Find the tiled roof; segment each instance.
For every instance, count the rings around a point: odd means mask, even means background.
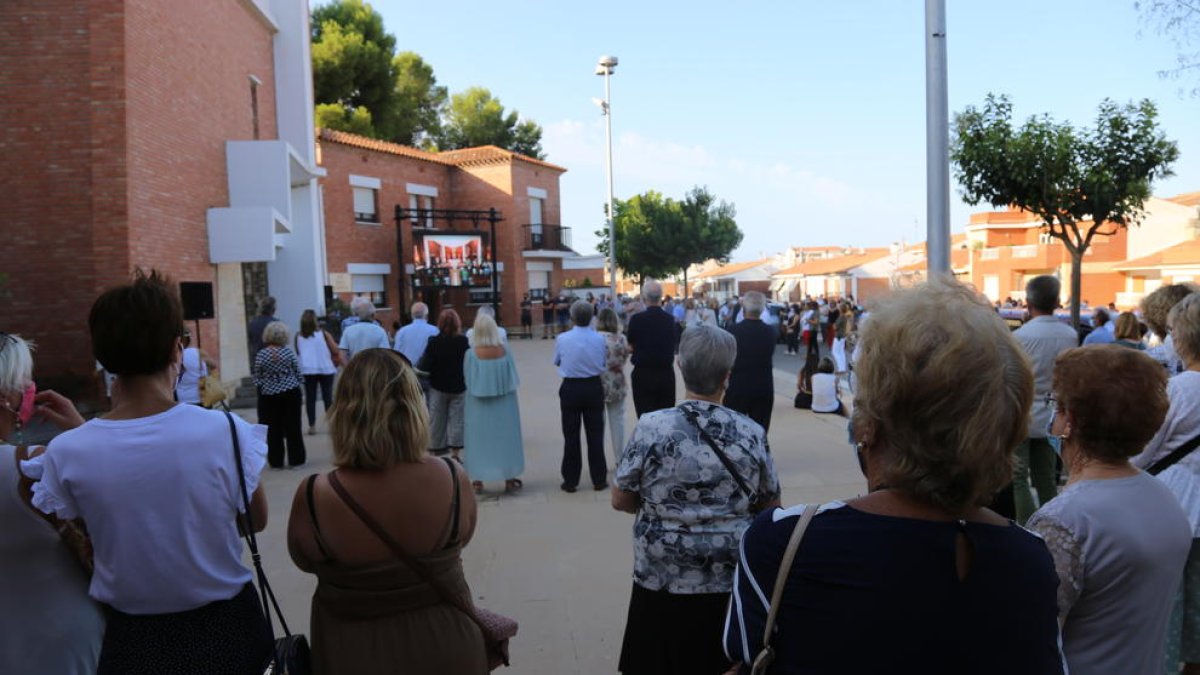
[[[320,128],[318,135],[319,140],[391,154],[397,155],[444,165],[455,165],[444,159],[437,153],[428,152],[411,147],[354,134],[325,128]]]
[[[566,168],[510,151],[491,145],[437,153],[429,152],[408,146],[326,128],[321,128],[318,134],[319,140],[422,160],[443,165],[462,167],[521,161],[566,173]]]
[[[787,276],[818,276],[842,272],[879,259],[889,255],[889,250],[885,248],[871,248],[858,253],[831,258],[814,260],[797,265],[775,273],[774,277]]]
[[[728,276],[766,264],[770,262],[770,258],[766,258],[758,260],[747,262],[729,264],[695,275],[694,279],[715,278]]]
[[[482,146],[442,152],[437,155],[449,163],[460,166],[483,165],[517,160],[540,166],[561,172],[567,172],[566,168],[559,166],[534,158],[497,147],[493,145]]]
[[[1150,269],[1176,265],[1186,265],[1190,264],[1200,266],[1200,239],[1192,239],[1158,251],[1147,256],[1135,259],[1127,260],[1116,265],[1113,269],[1126,271]]]
[[[969,250],[964,248],[952,248],[951,253],[951,269],[963,269],[969,264]],[[915,272],[925,272],[927,265],[926,259],[919,262],[905,266],[896,271],[902,273]]]
[[[1166,199],[1169,201],[1186,206],[1200,206],[1200,191],[1195,192],[1185,193]]]

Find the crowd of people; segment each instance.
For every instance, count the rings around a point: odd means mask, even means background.
[[[940,278],[880,301],[867,318],[849,301],[790,306],[772,322],[765,296],[751,291],[729,307],[664,301],[661,283],[647,280],[637,302],[578,299],[566,305],[567,330],[554,329],[553,362],[561,378],[562,491],[579,490],[585,451],[591,487],[610,491],[613,509],[634,515],[632,584],[618,667],[625,674],[748,673],[755,662],[768,673],[1159,673],[1200,672],[1200,444],[1200,292],[1188,285],[1165,286],[1146,296],[1138,314],[1099,321],[1086,339],[1054,316],[1062,286],[1054,277],[1036,277],[1024,289],[1029,322],[1011,332],[991,304],[963,284]],[[336,339],[306,311],[293,337],[268,298],[250,325],[259,425],[196,404],[179,393],[207,371],[203,355],[188,350],[179,302],[166,278],[140,273],[98,297],[87,320],[94,356],[114,380],[111,410],[86,422],[67,398],[33,386],[33,345],[0,332],[0,438],[13,438],[1,461],[4,595],[22,611],[0,613],[0,671],[37,673],[260,673],[272,655],[272,634],[238,538],[267,524],[263,469],[306,464],[303,417],[314,431],[318,390],[328,418],[333,470],[300,479],[287,520],[287,545],[295,566],[317,577],[310,627],[314,673],[482,673],[494,665],[460,559],[478,524],[475,495],[492,482],[520,491],[525,460],[518,399],[520,378],[504,332],[489,311],[478,311],[469,332],[453,307],[431,320],[422,302],[411,307],[412,322],[389,336],[362,299]],[[774,399],[773,358],[781,335],[790,352],[818,343],[800,380],[813,412],[848,415],[854,454],[866,482],[866,495],[822,504],[785,506],[768,439]],[[25,447],[20,436],[35,417],[65,429],[47,447]],[[851,406],[839,400],[838,378],[851,369],[856,377]],[[632,398],[637,421],[625,439],[626,398]],[[607,419],[614,471],[603,449]]]

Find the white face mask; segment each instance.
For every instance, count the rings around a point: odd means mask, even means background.
[[[1057,406],[1052,406],[1050,419],[1046,429],[1047,437],[1048,442],[1057,456],[1062,457],[1062,447],[1063,437],[1054,434],[1052,430],[1057,414]]]

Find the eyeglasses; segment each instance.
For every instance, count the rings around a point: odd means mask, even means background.
[[[1058,409],[1058,402],[1052,393],[1047,393],[1044,399],[1044,405],[1049,408]]]

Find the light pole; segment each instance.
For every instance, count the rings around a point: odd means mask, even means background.
[[[949,226],[949,170],[948,147],[949,140],[946,41],[946,0],[926,0],[925,29],[926,63],[927,171],[927,276],[950,273]]]
[[[605,55],[599,58],[595,74],[604,77],[605,87],[605,100],[598,101],[606,122],[606,158],[607,180],[607,218],[609,245],[610,302],[616,304],[616,277],[617,273],[613,200],[612,132],[611,117],[611,96],[610,79],[614,69],[618,64],[617,57]]]

